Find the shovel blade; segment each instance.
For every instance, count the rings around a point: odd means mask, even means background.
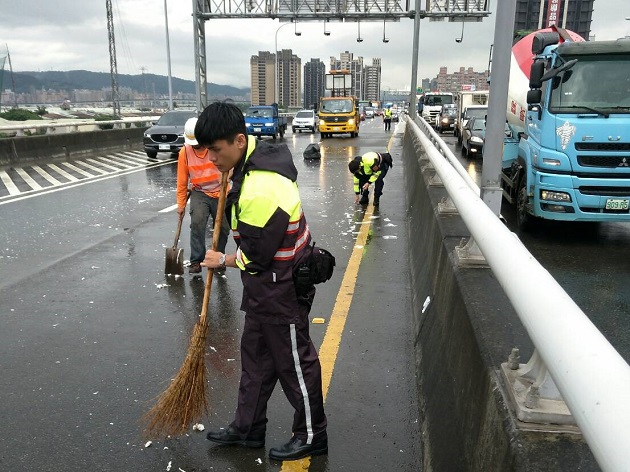
[[[166,248],[165,259],[165,275],[182,275],[184,272],[183,261],[184,257],[183,252],[183,248],[172,247],[170,248]]]

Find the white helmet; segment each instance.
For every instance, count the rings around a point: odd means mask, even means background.
[[[191,118],[186,121],[184,129],[184,136],[185,144],[195,146],[199,145],[196,139],[194,131],[198,118]]]

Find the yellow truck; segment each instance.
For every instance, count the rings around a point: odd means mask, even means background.
[[[318,128],[322,139],[328,138],[335,134],[350,134],[351,139],[358,136],[360,122],[358,98],[351,96],[334,96],[320,98],[319,108],[318,112],[319,122]]]

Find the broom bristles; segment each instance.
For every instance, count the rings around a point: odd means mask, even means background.
[[[203,320],[196,323],[191,337],[187,355],[179,371],[168,387],[157,399],[156,403],[143,417],[143,421],[146,425],[145,432],[152,436],[157,437],[177,436],[185,433],[191,424],[200,420],[204,412],[208,414],[208,403],[206,393],[206,380],[205,353],[207,330],[208,324]]]

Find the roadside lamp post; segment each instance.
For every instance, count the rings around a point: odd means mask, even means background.
[[[279,101],[280,99],[280,90],[279,67],[279,62],[278,58],[279,54],[278,47],[278,32],[284,27],[288,25],[292,24],[292,22],[288,22],[281,25],[276,29],[275,36],[275,101],[280,105]],[[294,33],[297,36],[301,36],[301,32],[297,32],[297,23],[295,26],[296,29]]]

